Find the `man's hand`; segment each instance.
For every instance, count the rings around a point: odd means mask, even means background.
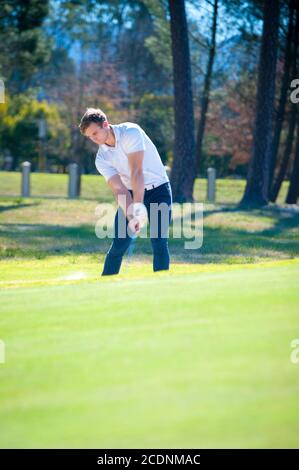
[[[130,225],[130,229],[131,229],[133,233],[139,233],[140,229],[144,226],[147,220],[147,210],[142,202],[133,202],[132,196],[122,182],[119,175],[114,175],[107,181],[112,190],[115,196],[118,203],[125,213]],[[132,219],[135,219],[133,223]]]
[[[130,219],[129,224],[128,223],[129,228],[134,235],[137,235],[140,231],[141,227],[140,225],[140,221],[135,217],[134,217]]]
[[[140,229],[146,224],[147,220],[147,210],[144,204],[142,203],[134,203],[129,206],[128,210],[128,214],[129,226],[133,233],[139,233]]]
[[[127,210],[128,215],[134,217],[138,218],[142,225],[142,227],[145,223],[147,219],[147,210],[144,204],[142,203],[132,203],[128,208],[128,212]]]

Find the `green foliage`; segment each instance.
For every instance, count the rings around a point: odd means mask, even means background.
[[[169,23],[167,17],[167,11],[168,7],[162,0],[143,0],[143,2],[147,7],[154,20],[154,34],[150,35],[145,41],[145,43],[152,55],[156,64],[158,65],[170,75],[172,74],[171,38]]]
[[[48,13],[48,1],[28,0],[25,2],[21,0],[16,0],[12,2],[8,0],[1,0],[0,33],[0,73],[6,82],[6,88],[15,93],[23,91],[28,87],[28,81],[31,77],[49,58],[51,49],[50,44],[50,39],[46,37],[42,29],[43,23]]]
[[[141,99],[139,103],[138,116],[138,122],[149,134],[156,146],[164,164],[169,160],[173,145],[174,133],[173,96],[157,96],[153,94],[145,94]]]
[[[217,177],[224,177],[230,173],[230,169],[229,165],[232,157],[231,155],[224,154],[221,156],[210,154],[205,154],[202,163],[200,167],[200,175],[202,175],[202,177],[206,177],[208,168],[211,167],[215,168],[216,170]]]
[[[13,167],[16,168],[19,163],[24,160],[30,160],[34,166],[37,162],[39,151],[38,120],[42,118],[46,120],[47,126],[47,157],[55,160],[67,157],[67,152],[70,145],[70,132],[63,118],[63,109],[55,104],[50,104],[45,101],[40,102],[35,99],[33,90],[29,90],[26,94],[20,94],[13,96],[6,95],[6,103],[0,105],[0,150],[3,152],[8,150],[13,157]]]

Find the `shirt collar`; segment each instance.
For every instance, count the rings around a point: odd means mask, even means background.
[[[113,147],[109,146],[105,144],[100,145],[99,148],[100,148],[105,152],[109,150],[113,150],[117,148],[118,147],[119,135],[119,130],[117,126],[118,125],[111,125],[110,123],[110,127],[113,129],[115,137],[115,146]]]

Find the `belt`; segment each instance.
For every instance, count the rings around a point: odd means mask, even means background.
[[[145,191],[148,191],[158,187],[169,182],[170,181],[163,181],[165,182],[161,182],[154,184],[149,184],[144,186]]]

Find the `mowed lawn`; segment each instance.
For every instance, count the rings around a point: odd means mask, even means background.
[[[31,173],[31,196],[35,198],[43,197],[66,198],[68,190],[68,174],[63,174]],[[93,200],[96,199],[102,202],[109,202],[112,200],[111,193],[104,181],[104,178],[98,175],[82,175],[81,192],[81,196],[85,199]],[[216,198],[218,202],[225,203],[236,203],[241,199],[245,186],[245,180],[237,179],[217,179]],[[6,172],[0,171],[0,196],[19,197],[21,190],[21,172]],[[194,198],[202,202],[206,199],[207,186],[207,182],[205,178],[197,178],[194,187]],[[284,182],[278,198],[278,203],[283,203],[287,193],[288,183]]]
[[[299,336],[298,325],[299,292],[298,288],[299,262],[294,260],[252,265],[221,267],[209,272],[196,267],[157,276],[138,272],[138,276],[115,278],[98,283],[93,278],[62,283],[5,289],[1,294],[1,334],[6,346],[6,362],[0,366],[1,386],[1,447],[91,447],[95,448],[140,447],[297,447],[299,430],[298,409],[299,383],[299,365],[291,362],[291,341]]]
[[[17,188],[1,192],[8,175],[0,173],[0,221],[0,347],[6,351],[0,366],[1,395],[0,402],[0,447],[19,448],[47,447],[128,448],[299,447],[299,364],[291,361],[291,342],[299,336],[299,219],[296,211],[281,211],[277,208],[252,211],[238,211],[235,207],[242,193],[241,181],[221,181],[216,204],[206,205],[201,181],[197,181],[198,201],[204,202],[203,246],[195,250],[185,250],[182,240],[170,238],[170,249],[173,262],[169,273],[152,274],[150,246],[148,240],[139,240],[130,266],[125,265],[120,276],[100,278],[104,254],[109,245],[109,240],[100,240],[95,236],[96,208],[99,203],[113,201],[99,176],[96,196],[70,201],[58,194],[51,198],[37,197],[22,199],[17,197]],[[61,175],[33,175],[43,177],[50,193]],[[84,179],[91,187],[96,180],[91,176]]]

